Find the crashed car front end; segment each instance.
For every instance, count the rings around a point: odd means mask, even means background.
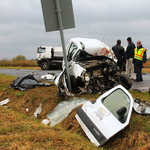
[[[107,90],[117,85],[117,81],[116,79],[118,76],[117,71],[116,64],[113,60],[108,58],[109,57],[101,56],[91,56],[91,58],[86,59],[75,62],[78,63],[85,69],[82,73],[81,76],[73,80],[75,82],[71,85],[73,85],[73,91],[74,89],[78,89],[83,93],[95,93],[102,92],[105,90]],[[71,79],[74,78],[76,78],[72,75],[71,74]],[[74,65],[76,65],[75,63]]]
[[[56,77],[55,83],[58,87],[59,90],[58,95],[62,95],[62,93],[69,95],[75,94],[86,93],[88,94],[101,92],[102,93],[120,84],[124,86],[126,89],[130,89],[132,84],[131,80],[125,74],[121,74],[118,69],[117,66],[116,62],[112,59],[106,56],[102,55],[93,55],[92,51],[91,49],[91,54],[88,53],[83,45],[83,43],[81,43],[81,44],[83,48],[78,49],[77,45],[73,44],[71,45],[73,45],[68,52],[68,65],[69,73],[71,81],[71,88],[72,88],[69,92],[65,67],[64,66],[63,70],[57,78]]]
[[[130,79],[125,75],[121,74],[120,73],[117,68],[117,65],[115,61],[105,56],[90,56],[92,57],[79,58],[81,57],[75,58],[76,60],[75,62],[74,60],[69,68],[71,81],[72,91],[69,91],[76,94],[83,93],[89,93],[87,94],[102,92],[103,94],[103,92],[112,88],[120,84],[122,84],[126,89],[130,89],[132,83]],[[59,85],[57,80],[58,89],[59,88],[61,93],[64,92],[68,95],[69,89],[68,91],[66,74],[65,69],[60,76],[59,79]]]

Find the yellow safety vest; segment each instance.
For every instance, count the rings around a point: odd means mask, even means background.
[[[135,48],[134,53],[134,59],[137,59],[143,61],[143,57],[145,49],[143,48],[141,48],[137,50],[137,48]]]

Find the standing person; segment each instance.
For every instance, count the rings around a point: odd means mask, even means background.
[[[121,46],[121,40],[117,40],[117,44],[116,45],[112,47],[112,49],[117,59],[117,65],[119,68],[120,72],[122,72],[123,68],[123,67],[125,64],[126,63],[125,52],[124,48]]]
[[[135,78],[134,70],[134,66],[133,62],[134,54],[135,45],[132,41],[131,37],[128,37],[127,40],[128,45],[126,51],[126,73],[130,78],[130,71],[131,73],[131,78],[130,79],[134,80]]]
[[[133,81],[140,82],[138,81],[143,81],[142,74],[142,69],[144,65],[145,67],[146,59],[146,49],[144,48],[143,47],[141,43],[141,41],[137,41],[137,48],[135,48],[134,53],[134,62],[133,60],[134,64],[134,71],[136,74],[136,80]]]

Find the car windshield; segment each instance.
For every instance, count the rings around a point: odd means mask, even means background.
[[[107,109],[109,109],[110,112],[118,119],[119,119],[119,117],[117,113],[117,111],[121,108],[125,107],[127,110],[125,114],[123,115],[126,116],[127,116],[129,110],[130,104],[130,100],[128,96],[120,89],[118,89],[116,90],[108,96],[107,97],[103,99],[103,103]]]
[[[75,58],[76,60],[85,59],[93,57],[93,56],[82,50],[80,50],[76,53]]]
[[[77,46],[73,43],[71,43],[68,53],[68,61],[70,61],[71,60],[73,55],[76,51],[77,50]]]
[[[41,47],[37,49],[37,52],[40,53],[45,53],[45,48],[41,48]]]

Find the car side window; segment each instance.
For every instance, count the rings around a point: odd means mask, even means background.
[[[77,47],[73,42],[70,46],[68,53],[68,61],[70,61],[71,60],[73,55],[76,51],[77,49]]]

